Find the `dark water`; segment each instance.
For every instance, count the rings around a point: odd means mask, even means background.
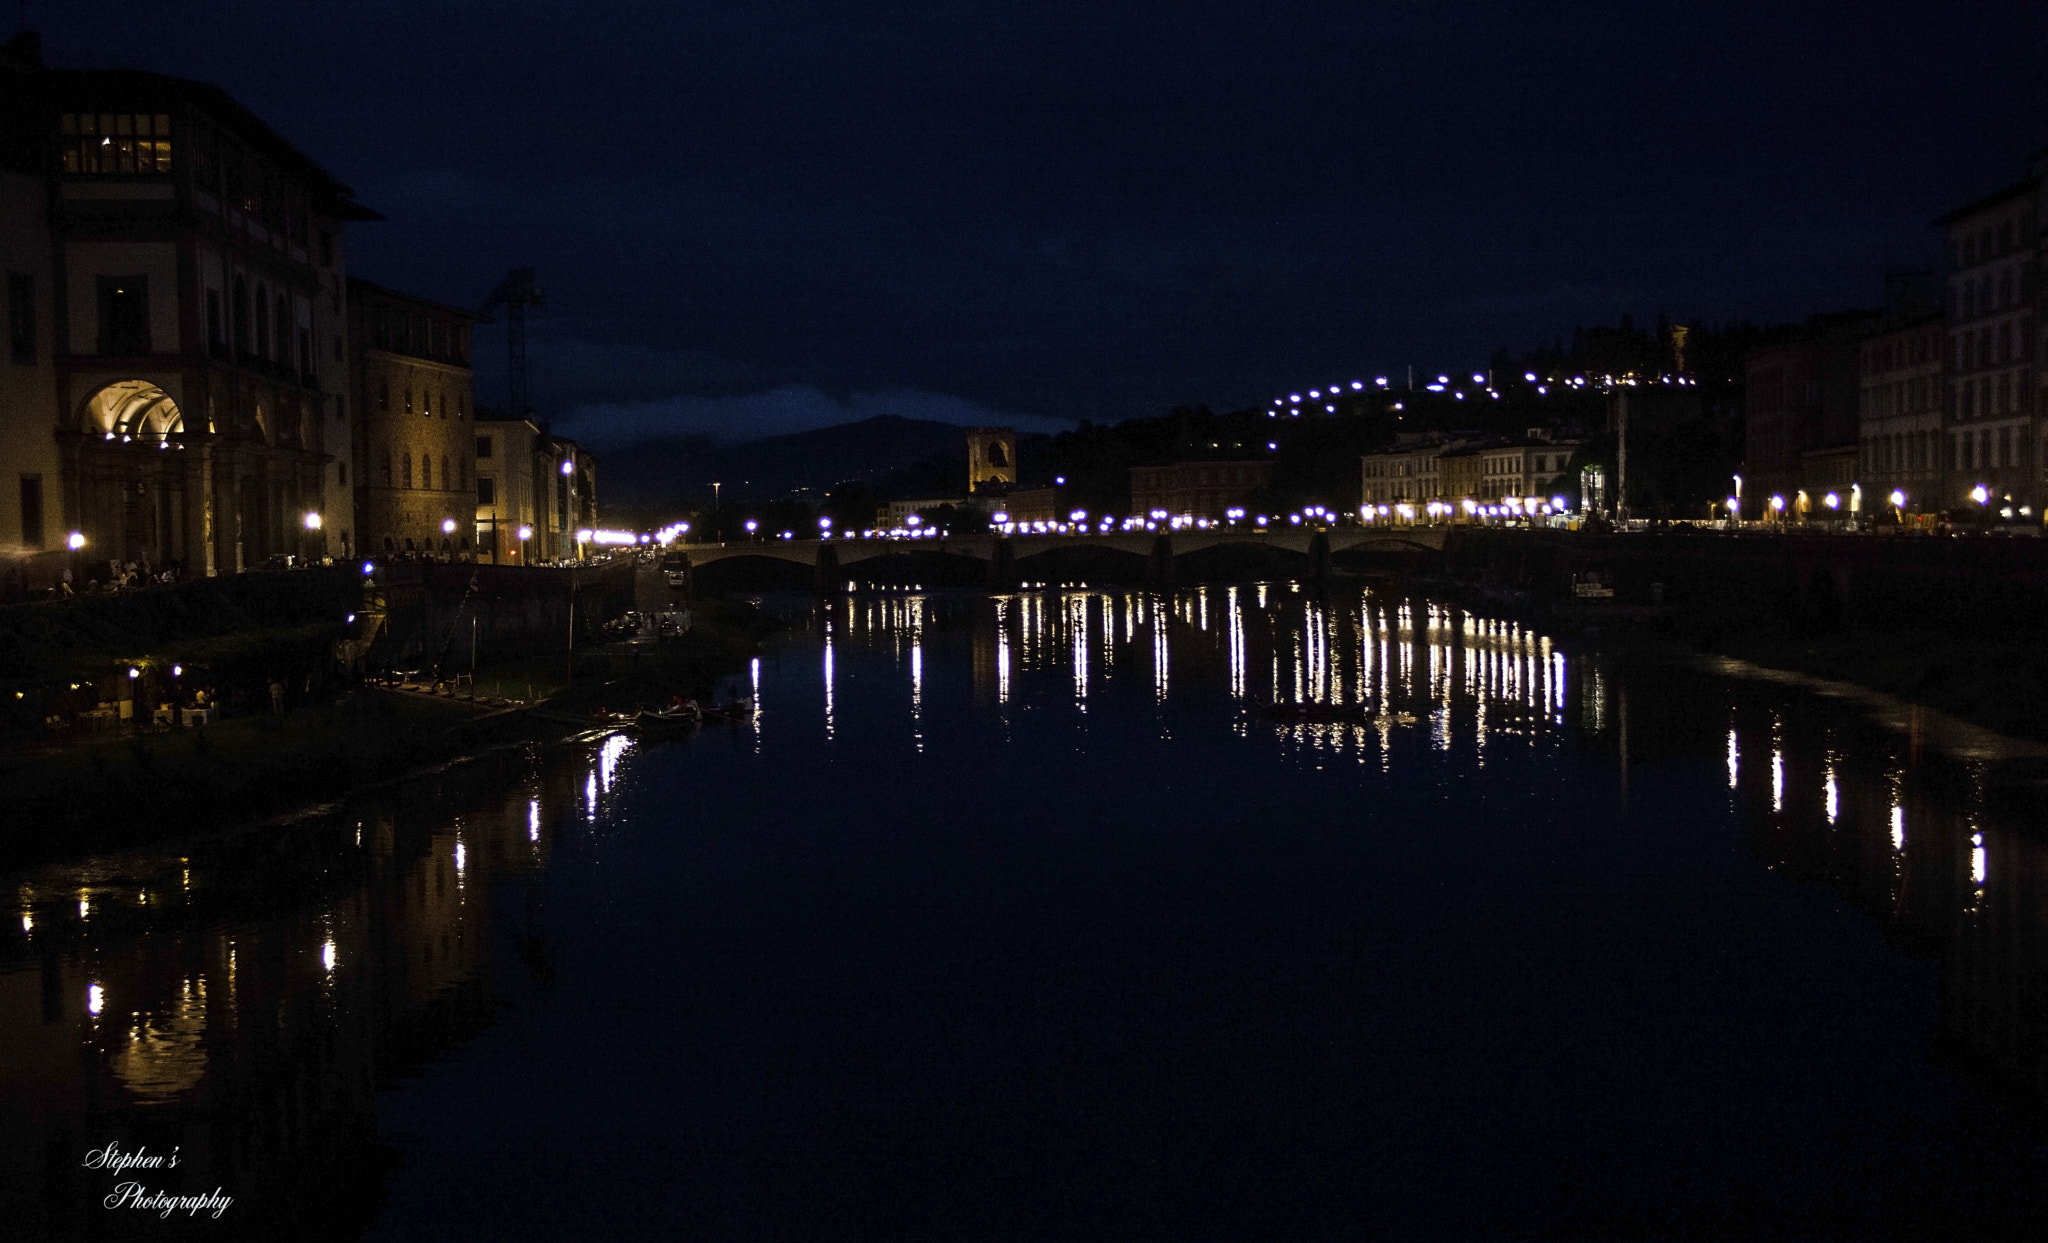
[[[863,596],[821,609],[755,668],[757,718],[682,741],[500,755],[291,827],[182,851],[109,856],[17,877],[0,956],[0,1233],[36,1237],[707,1238],[2022,1237],[2043,1221],[2048,1057],[2048,855],[1986,795],[1992,756],[1947,754],[1808,692],[1569,656],[1516,626],[1351,591],[1320,600],[1284,585],[1185,592]],[[148,1191],[233,1196],[218,1219],[103,1206],[122,1180]],[[1388,706],[1371,724],[1275,724],[1256,707],[1271,698]],[[85,1164],[110,1142],[181,1162],[120,1176]]]

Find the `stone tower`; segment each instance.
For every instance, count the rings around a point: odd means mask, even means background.
[[[1016,484],[1016,433],[1011,428],[973,428],[967,433],[968,455],[968,488],[970,496],[991,485],[1008,486]]]

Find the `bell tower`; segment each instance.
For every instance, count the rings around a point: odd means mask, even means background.
[[[968,458],[968,491],[971,496],[989,486],[1013,486],[1016,482],[1016,433],[1012,428],[973,428],[967,434]]]

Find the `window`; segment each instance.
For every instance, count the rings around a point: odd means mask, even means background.
[[[457,486],[457,482],[449,472],[449,459],[443,454],[440,463],[440,476],[444,490],[450,490]]]
[[[205,300],[205,310],[207,341],[210,351],[220,355],[225,350],[224,327],[220,294],[218,290],[207,289]]]
[[[337,463],[337,486],[344,488],[348,487],[347,472],[347,467],[346,463]]]
[[[36,361],[36,337],[33,275],[9,272],[7,276],[8,326],[11,358],[15,363],[32,364]]]
[[[408,386],[403,395],[403,413],[409,415],[413,413],[414,405],[414,395]]]
[[[328,231],[322,231],[319,236],[319,257],[320,265],[324,267],[332,267],[334,262],[333,239],[332,233]]]
[[[420,395],[422,415],[429,418],[433,417],[433,395],[431,390],[422,390]]]
[[[269,300],[266,287],[259,281],[255,289],[253,309],[253,316],[255,328],[255,354],[266,359],[271,356],[270,335],[270,316],[267,309]]]
[[[390,403],[388,382],[380,382],[378,393],[378,410],[388,412]]]
[[[289,326],[291,320],[289,301],[281,291],[276,297],[274,304],[274,339],[276,347],[276,359],[281,362],[290,362],[288,356],[291,337]]]
[[[487,460],[493,457],[493,438],[489,436],[478,436],[476,440],[476,457],[480,460]]]
[[[145,276],[119,277],[100,276],[98,280],[99,306],[99,353],[106,355],[134,355],[149,353],[147,302],[147,281]]]
[[[237,352],[247,354],[250,344],[250,314],[247,284],[244,277],[238,275],[234,278],[232,311],[233,317],[234,344]]]
[[[402,456],[403,470],[403,486],[409,490],[413,485],[413,468],[409,453]]]
[[[480,506],[492,506],[496,504],[495,487],[495,481],[492,477],[480,476],[476,480],[477,498]]]
[[[22,474],[20,478],[20,498],[21,542],[26,548],[40,550],[44,545],[44,515],[43,482],[41,474]]]
[[[468,485],[467,461],[457,459],[457,490],[467,489]]]
[[[168,114],[98,113],[62,113],[59,123],[63,170],[66,174],[138,174],[165,175],[172,171],[171,121]]]
[[[423,454],[420,463],[422,488],[431,490],[433,486],[432,460],[430,455]]]

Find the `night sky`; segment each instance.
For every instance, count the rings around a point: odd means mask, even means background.
[[[1616,316],[1773,320],[1877,301],[1885,267],[1934,264],[1933,215],[2016,179],[2048,137],[2048,6],[1941,3],[1389,6],[1259,3],[702,4],[437,0],[30,3],[53,65],[142,68],[219,83],[390,218],[350,230],[353,273],[458,305],[476,305],[510,265],[533,265],[550,299],[532,325],[534,403],[563,430],[603,447],[668,429],[747,437],[881,413],[1048,428],[1155,413],[1184,401],[1231,408],[1295,387],[1388,372],[1482,367],[1494,346],[1533,346]],[[503,401],[502,333],[478,334],[479,400]]]

